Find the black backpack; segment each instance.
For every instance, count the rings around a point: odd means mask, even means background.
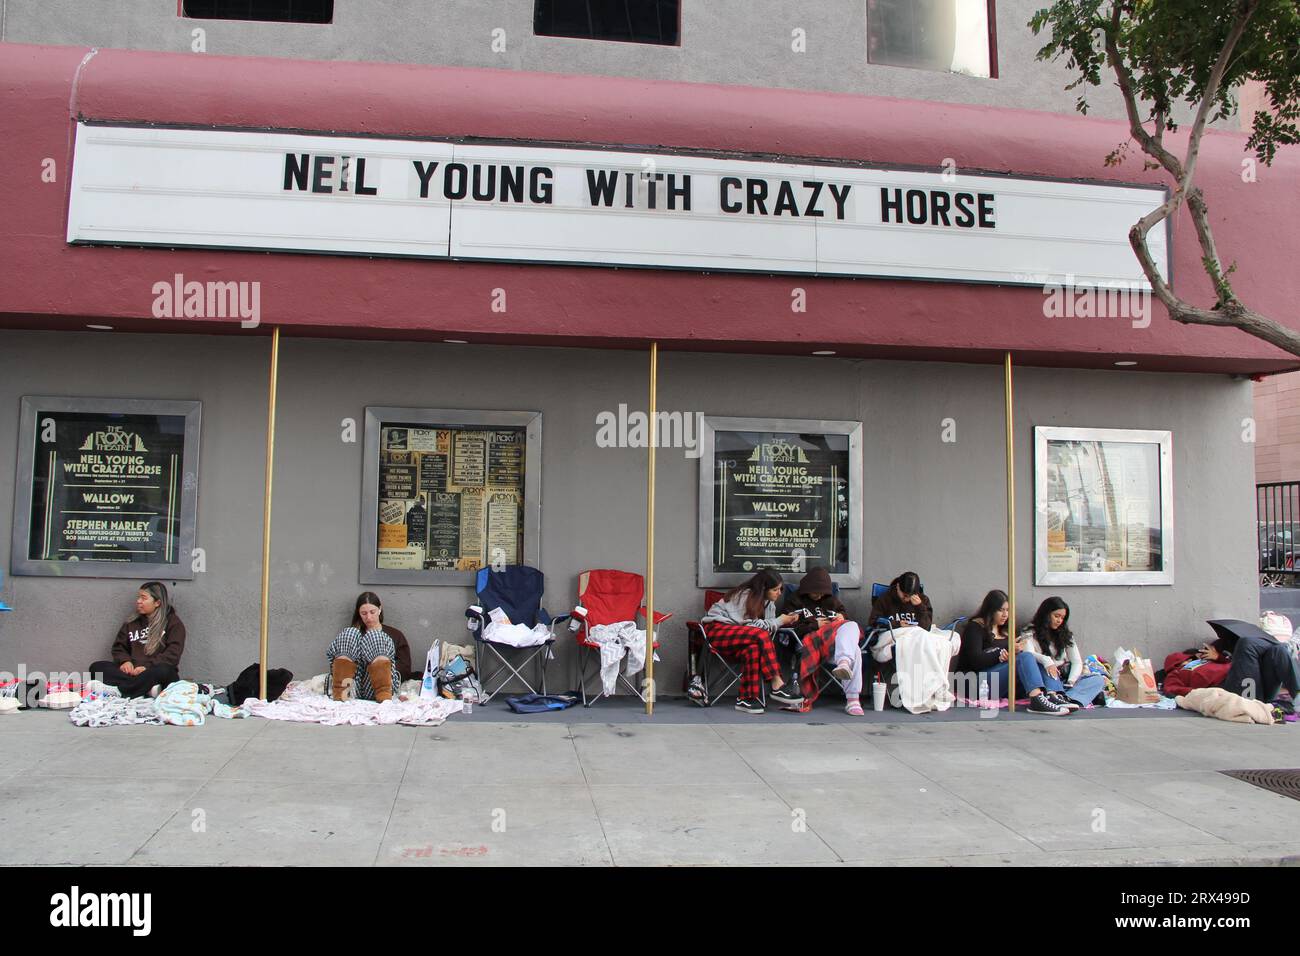
[[[227,686],[227,700],[231,706],[238,707],[248,698],[259,698],[259,663],[253,663],[243,670],[239,676]],[[286,669],[279,668],[267,670],[267,701],[273,701],[279,698],[293,678],[293,673]]]

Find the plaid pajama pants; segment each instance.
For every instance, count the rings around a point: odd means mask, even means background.
[[[739,662],[741,669],[739,696],[746,699],[758,699],[761,695],[761,684],[763,680],[771,680],[780,674],[772,635],[763,628],[717,622],[705,622],[703,626],[710,646],[724,658]]]
[[[401,682],[395,661],[395,645],[391,637],[381,629],[361,633],[358,628],[349,626],[341,631],[326,651],[331,670],[335,657],[343,657],[352,661],[357,665],[355,692],[357,700],[374,700],[374,694],[367,668],[372,661],[379,657],[386,657],[390,662],[393,693],[396,694]],[[327,681],[327,694],[331,691]]]
[[[840,624],[835,622],[828,622],[803,637],[803,652],[798,659],[798,680],[804,701],[805,709],[810,708],[819,695],[818,675],[824,662],[832,659],[835,652],[835,634]]]

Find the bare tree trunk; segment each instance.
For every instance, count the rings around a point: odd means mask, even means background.
[[[1163,111],[1156,114],[1154,135],[1145,128],[1140,116],[1137,92],[1132,73],[1119,51],[1117,38],[1122,10],[1121,3],[1112,5],[1109,29],[1105,33],[1106,56],[1117,78],[1129,122],[1130,134],[1143,151],[1171,175],[1176,184],[1165,202],[1142,218],[1130,229],[1129,240],[1155,296],[1164,304],[1173,320],[1186,324],[1235,327],[1300,357],[1300,332],[1252,310],[1241,303],[1229,281],[1231,269],[1224,271],[1213,234],[1203,193],[1193,183],[1203,134],[1230,57],[1259,5],[1259,0],[1242,0],[1223,47],[1213,67],[1189,135],[1186,153],[1182,160],[1165,148],[1163,141],[1166,117]],[[1219,300],[1209,309],[1197,306],[1176,295],[1160,272],[1146,241],[1150,230],[1174,214],[1186,200],[1202,253],[1202,262],[1215,287]]]

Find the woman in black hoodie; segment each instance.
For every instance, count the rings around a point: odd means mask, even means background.
[[[784,709],[808,711],[819,694],[817,677],[823,663],[831,659],[835,662],[834,677],[839,680],[846,696],[846,712],[854,716],[863,716],[863,710],[859,701],[862,685],[861,629],[856,623],[847,619],[845,605],[834,595],[831,576],[824,567],[815,567],[808,571],[801,580],[796,591],[785,596],[780,611],[800,616],[792,628],[802,640],[802,652],[799,658],[798,677],[804,702]]]
[[[161,689],[179,679],[179,663],[185,645],[186,629],[171,605],[165,584],[152,580],[140,586],[135,601],[136,615],[124,622],[119,629],[111,651],[112,660],[97,661],[88,668],[95,680],[116,688],[125,697],[157,696]]]
[[[915,626],[927,631],[931,629],[933,622],[933,612],[930,600],[924,592],[919,576],[912,570],[901,574],[892,581],[888,590],[873,601],[871,612],[871,623],[873,627],[883,618],[887,619],[891,627],[897,628]]]

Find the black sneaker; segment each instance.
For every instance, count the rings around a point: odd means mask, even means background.
[[[1081,709],[1081,705],[1069,698],[1063,692],[1051,691],[1047,693],[1052,701],[1072,712]]]
[[[692,677],[686,691],[688,698],[697,702],[703,702],[706,698],[706,693],[704,683],[700,675]]]
[[[771,690],[768,695],[779,704],[784,705],[797,705],[802,704],[803,700],[802,694],[797,689],[792,691],[789,685],[783,685],[781,689],[777,690]]]
[[[736,702],[735,707],[736,710],[743,713],[760,715],[765,713],[765,708],[763,704],[760,700],[756,699],[739,698]]]
[[[1069,709],[1050,699],[1046,693],[1040,693],[1031,699],[1028,709],[1031,713],[1056,716],[1065,716],[1071,713]]]

